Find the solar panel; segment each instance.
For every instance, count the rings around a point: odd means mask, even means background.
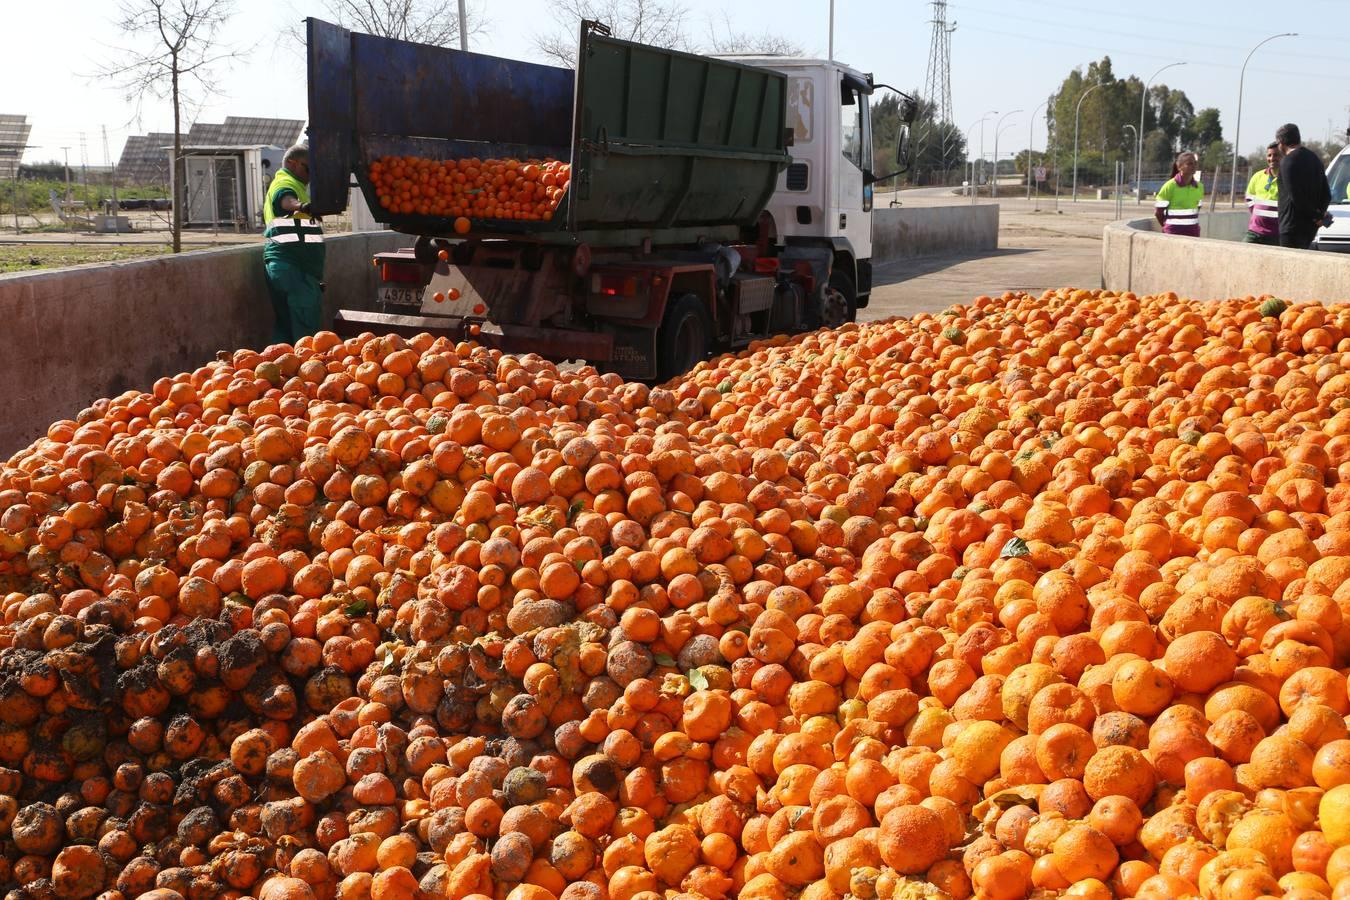
[[[298,141],[304,124],[303,120],[276,119],[272,118],[227,116],[222,126],[222,143],[230,145],[269,145],[287,148]]]
[[[227,116],[222,123],[197,122],[183,136],[183,146],[247,146],[266,145],[287,148],[302,138],[303,120]],[[173,133],[152,133],[128,137],[117,165],[117,177],[132,183],[147,185],[167,185],[169,181],[168,153],[165,149],[173,144]],[[0,144],[4,141],[4,117],[0,115]]]
[[[218,145],[227,142],[222,139],[224,129],[223,123],[198,123],[193,124],[184,140],[184,144],[191,146]]]
[[[0,178],[12,178],[25,150],[31,130],[31,126],[24,115],[0,114]]]
[[[169,179],[168,153],[162,148],[173,144],[173,133],[153,133],[128,137],[117,165],[117,174],[120,179],[133,184],[167,186]]]

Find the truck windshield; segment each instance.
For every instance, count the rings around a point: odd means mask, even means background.
[[[1350,202],[1350,154],[1343,153],[1334,160],[1328,170],[1327,176],[1330,187],[1332,203],[1343,204]]]

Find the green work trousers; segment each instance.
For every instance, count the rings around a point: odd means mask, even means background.
[[[1243,236],[1243,242],[1271,246],[1279,246],[1279,240],[1278,235],[1261,235],[1249,230]]]
[[[271,341],[275,343],[294,343],[302,337],[315,334],[321,329],[323,304],[321,282],[298,266],[276,259],[265,260],[265,273],[275,317]]]

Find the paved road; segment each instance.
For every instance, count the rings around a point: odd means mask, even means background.
[[[877,267],[871,304],[859,314],[860,320],[871,321],[925,311],[934,312],[956,303],[965,303],[980,295],[996,295],[1013,289],[1037,293],[1056,287],[1100,287],[1102,228],[1116,217],[1113,201],[1080,200],[1076,205],[1063,197],[1057,205],[1052,197],[1029,203],[1024,196],[979,199],[981,203],[997,202],[1000,207],[999,250],[990,253],[902,259]],[[969,201],[953,196],[949,189],[922,189],[902,193],[902,204],[909,206],[947,205]],[[1149,214],[1149,208],[1127,203],[1123,211],[1125,218]]]

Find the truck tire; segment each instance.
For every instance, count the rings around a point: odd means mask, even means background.
[[[816,327],[835,328],[856,320],[856,297],[852,281],[845,273],[835,269],[831,274],[827,285],[823,286],[814,304],[817,308],[813,317]]]
[[[844,271],[836,269],[831,274],[829,283],[830,287],[842,294],[847,304],[846,322],[857,322],[858,299],[853,281]]]
[[[712,343],[713,331],[711,319],[703,301],[694,294],[685,294],[672,303],[666,310],[657,338],[658,379],[663,382],[689,371],[699,362],[706,359]]]

